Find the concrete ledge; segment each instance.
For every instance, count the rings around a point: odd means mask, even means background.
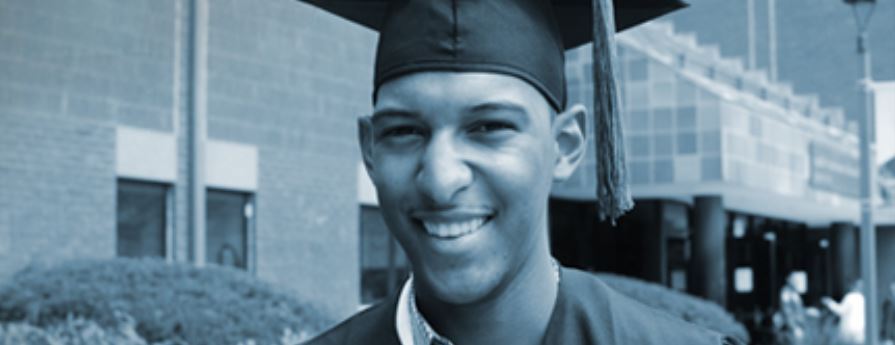
[[[215,140],[208,140],[206,156],[206,186],[214,188],[254,192],[258,187],[258,151],[256,146]]]
[[[120,177],[171,183],[175,182],[177,178],[176,139],[173,133],[168,133],[125,126],[116,126],[116,173]]]

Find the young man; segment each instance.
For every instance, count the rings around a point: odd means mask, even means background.
[[[379,30],[381,35],[377,52],[373,115],[359,120],[359,137],[363,160],[377,191],[384,219],[412,262],[412,275],[398,295],[353,317],[315,339],[309,344],[531,344],[721,344],[722,337],[624,297],[587,273],[560,267],[549,253],[547,204],[552,182],[570,177],[583,158],[586,144],[582,125],[586,120],[586,109],[581,105],[566,106],[563,58],[569,35],[580,35],[581,29],[564,32],[554,13],[563,12],[586,19],[596,12],[595,33],[613,29],[609,2],[564,1],[578,6],[560,8],[545,0],[406,0],[381,3],[374,1],[315,1],[316,5]],[[664,8],[634,8],[621,22],[634,23],[668,11]],[[614,108],[615,94],[609,91],[597,104]],[[598,38],[598,47],[606,48],[606,37]],[[582,33],[590,38],[589,19]],[[612,89],[612,79],[599,81]],[[660,7],[662,1],[644,1]]]

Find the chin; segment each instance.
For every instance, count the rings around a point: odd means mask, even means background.
[[[444,303],[457,305],[472,304],[488,298],[494,293],[500,284],[500,275],[490,270],[485,270],[481,265],[464,270],[452,270],[448,272],[428,272],[415,276],[415,284],[425,290],[433,294],[433,297]]]

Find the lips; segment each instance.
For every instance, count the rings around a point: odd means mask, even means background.
[[[472,233],[481,228],[483,224],[487,221],[487,217],[483,216],[461,221],[422,221],[424,228],[428,234],[435,237],[448,239],[461,237]]]

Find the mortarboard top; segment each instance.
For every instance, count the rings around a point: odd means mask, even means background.
[[[592,21],[591,6],[591,0],[552,0],[555,15],[559,21],[565,48],[570,49],[592,41],[592,33],[590,29]],[[302,0],[327,11],[378,32],[382,28],[389,8],[390,0]],[[678,0],[614,0],[614,16],[616,31],[619,32],[686,6],[686,4]]]
[[[515,76],[529,83],[539,90],[554,109],[561,112],[566,106],[566,90],[564,70],[564,51],[593,41],[595,138],[598,170],[597,192],[600,217],[614,220],[633,206],[627,187],[617,88],[612,58],[614,54],[614,33],[631,27],[685,6],[680,0],[303,0],[318,7],[379,32],[374,75],[374,102],[377,89],[387,80],[409,73],[435,70],[500,73]]]

